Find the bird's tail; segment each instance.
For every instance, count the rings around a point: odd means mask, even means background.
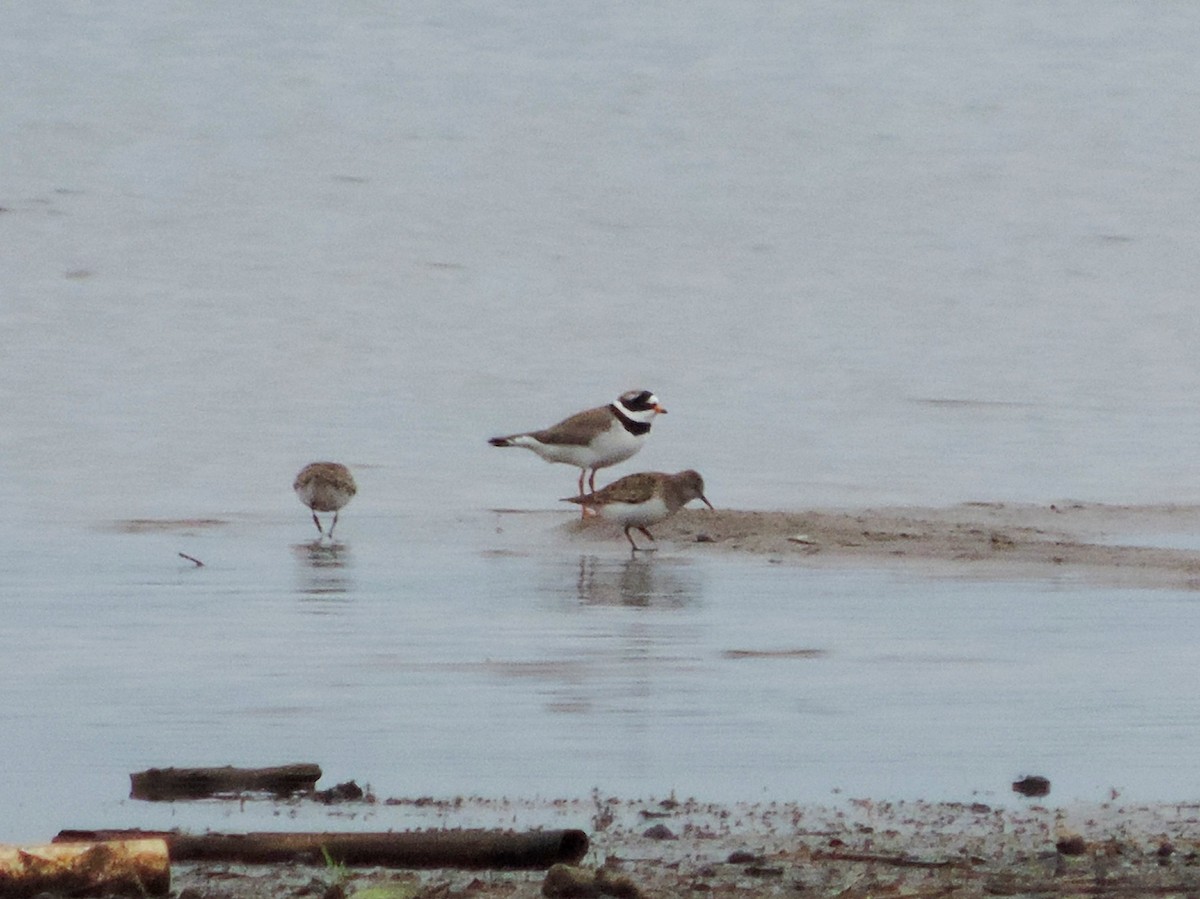
[[[490,445],[500,447],[509,447],[517,445],[513,442],[513,438],[518,435],[511,435],[513,436],[497,437],[491,438],[488,442]]]

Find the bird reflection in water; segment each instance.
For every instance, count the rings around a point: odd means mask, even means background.
[[[646,556],[634,556],[622,561],[590,555],[579,556],[576,590],[580,603],[587,605],[616,605],[667,608],[682,607],[697,595],[697,586],[688,579],[680,576],[678,568],[664,565],[654,558]]]
[[[300,583],[297,590],[300,594],[310,597],[336,597],[349,592],[355,586],[349,572],[353,565],[353,557],[345,543],[324,544],[318,541],[292,545],[293,552],[299,562]]]

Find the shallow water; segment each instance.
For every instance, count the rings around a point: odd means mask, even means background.
[[[1200,605],[1187,593],[1085,589],[1069,584],[983,583],[878,572],[812,570],[762,559],[731,559],[695,546],[632,557],[618,541],[582,545],[562,530],[563,515],[480,514],[419,534],[390,516],[345,518],[343,543],[333,547],[307,544],[303,520],[238,519],[216,527],[134,532],[114,526],[60,535],[47,546],[28,543],[4,576],[21,606],[4,628],[0,680],[11,723],[0,740],[10,779],[6,839],[73,826],[154,826],[233,816],[227,827],[280,826],[275,810],[199,810],[124,801],[130,772],[154,765],[318,761],[328,784],[354,777],[384,797],[467,795],[525,797],[586,796],[593,788],[626,796],[679,794],[719,800],[787,798],[818,802],[844,795],[1008,801],[1007,782],[1028,771],[1051,775],[1057,797],[1103,798],[1112,786],[1131,798],[1177,798],[1191,789],[1200,719],[1191,695],[1192,626],[1200,626]],[[378,809],[337,826],[394,827],[406,811]],[[68,539],[76,545],[70,573],[48,578],[44,564]],[[319,813],[291,811],[286,826],[303,826]],[[174,555],[182,550],[206,563],[200,569]]]
[[[695,4],[660,7],[297,7],[285,18],[209,1],[154,11],[123,2],[94,6],[11,6],[0,34],[0,437],[3,708],[0,838],[29,839],[66,825],[135,824],[169,812],[121,802],[129,771],[152,765],[320,761],[332,778],[369,780],[382,794],[687,791],[710,797],[826,798],[830,791],[956,798],[1037,770],[1071,796],[1123,788],[1142,798],[1178,798],[1195,784],[1187,595],[813,570],[686,551],[631,561],[620,545],[582,548],[556,531],[555,500],[573,489],[571,470],[485,445],[487,436],[548,423],[635,385],[653,388],[670,410],[629,470],[700,468],[718,507],[765,508],[981,500],[1200,501],[1191,460],[1200,435],[1194,310],[1200,12],[1146,3],[1012,4],[963,14],[957,4]],[[310,552],[311,526],[288,488],[296,469],[318,457],[352,465],[361,491],[342,519],[340,552]],[[821,649],[814,658],[727,658],[727,650]],[[218,521],[178,528],[118,524],[140,519]]]

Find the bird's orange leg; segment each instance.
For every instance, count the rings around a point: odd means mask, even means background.
[[[591,469],[588,481],[588,492],[592,494],[596,493],[595,479],[597,469]],[[584,517],[595,517],[599,516],[599,512],[596,508],[588,507],[584,507]]]
[[[596,516],[598,513],[593,509],[586,505],[581,505],[581,518],[585,519]],[[581,468],[579,483],[579,496],[585,495],[584,486],[584,478],[588,471],[586,468]],[[592,481],[591,492],[595,493],[594,482],[595,473],[593,468],[592,473]]]

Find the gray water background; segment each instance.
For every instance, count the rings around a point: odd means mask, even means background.
[[[486,446],[487,436],[545,424],[632,386],[653,388],[668,408],[642,454],[619,470],[700,468],[718,507],[781,508],[974,501],[1196,502],[1199,158],[1200,10],[1155,3],[675,3],[622,7],[581,4],[264,4],[5,4],[0,11],[0,589],[6,611],[0,624],[0,839],[32,839],[66,826],[153,824],[193,812],[124,802],[128,772],[153,765],[321,761],[332,779],[368,780],[382,795],[641,793],[812,800],[847,794],[1004,800],[1008,779],[1035,770],[1055,779],[1057,796],[1195,797],[1195,598],[1185,593],[1097,589],[1071,581],[993,584],[874,571],[833,572],[670,549],[633,561],[621,544],[582,547],[562,535],[555,499],[572,491],[572,471]],[[351,464],[361,485],[332,552],[311,550],[312,526],[289,489],[295,470],[317,457]],[[821,649],[817,658],[730,659],[730,649]]]

